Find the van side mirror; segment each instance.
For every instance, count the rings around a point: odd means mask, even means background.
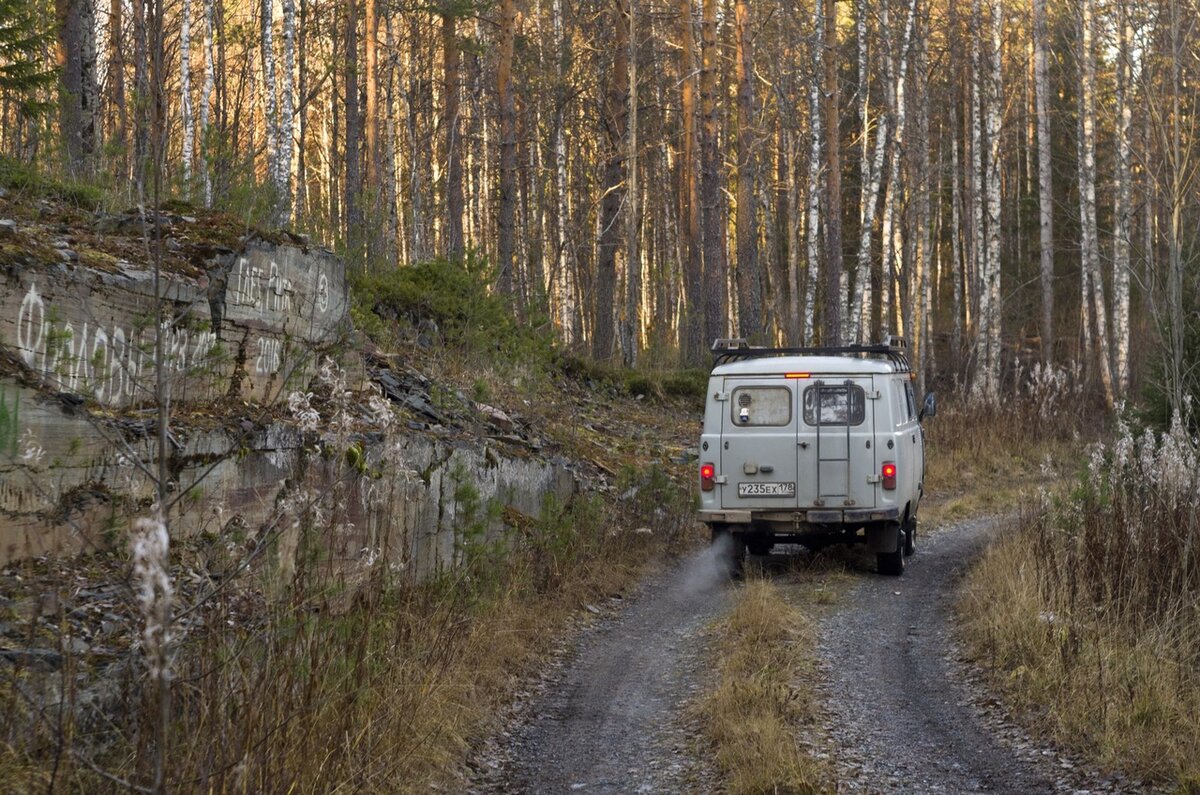
[[[923,406],[919,414],[919,420],[923,420],[927,417],[932,417],[936,416],[937,410],[936,398],[934,392],[930,392],[925,395]]]

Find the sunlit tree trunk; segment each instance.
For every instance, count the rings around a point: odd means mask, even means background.
[[[862,143],[860,163],[860,231],[854,287],[854,296],[849,309],[849,325],[846,336],[849,342],[863,342],[870,333],[873,301],[871,281],[873,230],[889,134],[890,112],[879,113],[876,125],[874,155],[869,150],[869,131],[870,83],[866,17],[869,8],[866,0],[856,0],[856,44],[858,53],[859,99],[859,115]],[[888,12],[886,6],[879,11],[885,19]],[[888,28],[885,20],[883,27]]]
[[[215,85],[215,69],[213,47],[214,13],[214,0],[204,0],[204,16],[205,22],[203,43],[205,68],[204,87],[201,95],[199,117],[200,142],[200,166],[204,207],[212,207],[212,183],[210,161],[210,112],[211,98]]]
[[[1043,361],[1048,363],[1054,360],[1055,333],[1054,328],[1054,275],[1053,196],[1051,149],[1051,135],[1049,111],[1051,97],[1048,73],[1048,36],[1046,0],[1033,0],[1034,28],[1034,62],[1037,124],[1040,243],[1041,305],[1041,344]]]
[[[360,264],[364,237],[361,203],[362,183],[360,166],[361,162],[360,142],[362,137],[362,123],[359,105],[358,56],[358,0],[346,0],[345,6],[344,55],[345,168],[343,205],[345,221],[347,247],[353,264]]]
[[[497,96],[500,114],[500,199],[498,223],[498,287],[503,294],[512,294],[514,287],[515,216],[517,196],[516,119],[511,77],[515,35],[515,0],[502,0],[500,8],[499,33],[499,60],[497,72]]]
[[[705,294],[705,342],[710,343],[717,338],[727,336],[727,307],[728,301],[725,218],[720,154],[718,146],[719,108],[717,93],[717,71],[719,54],[716,41],[717,0],[702,0],[702,48],[701,99],[703,121],[701,133],[701,191],[703,255]]]
[[[556,103],[552,144],[555,162],[555,239],[554,281],[560,331],[564,343],[571,345],[578,341],[578,316],[574,262],[568,252],[567,223],[570,212],[567,181],[567,155],[565,137],[567,87],[565,74],[569,43],[563,19],[562,0],[552,0],[552,23],[556,54]]]
[[[445,221],[446,225],[445,252],[448,258],[454,259],[462,256],[464,248],[463,222],[464,198],[461,152],[460,89],[460,46],[456,25],[457,19],[453,11],[445,11],[441,17],[441,27],[443,58],[443,148],[442,159],[445,170]],[[511,279],[511,262],[508,271],[500,273],[501,280]],[[511,0],[506,0],[508,8],[502,8],[502,25],[505,11],[511,11]],[[508,59],[509,73],[503,78],[507,84],[511,70],[511,54]],[[502,107],[502,117],[511,120],[511,106],[507,118]],[[512,165],[515,171],[515,150]],[[501,29],[502,42],[505,32]],[[416,163],[414,169],[421,167]]]
[[[97,140],[96,124],[99,92],[96,71],[95,10],[92,0],[56,0],[58,31],[56,59],[59,72],[60,131],[63,139],[68,172],[76,176],[83,176],[91,173]]]
[[[1113,266],[1113,341],[1115,347],[1114,366],[1114,392],[1124,394],[1129,387],[1130,301],[1130,243],[1132,231],[1131,144],[1130,140],[1132,115],[1129,97],[1132,81],[1132,61],[1131,42],[1133,31],[1126,4],[1118,1],[1117,8],[1118,49],[1116,65],[1116,178],[1117,186],[1114,209]]]
[[[627,21],[628,29],[628,122],[626,168],[627,177],[626,220],[626,272],[623,320],[621,333],[624,363],[631,368],[637,365],[642,317],[641,308],[642,280],[641,257],[639,246],[641,212],[638,179],[639,162],[638,153],[638,98],[636,0],[629,0]]]
[[[625,157],[628,105],[628,0],[612,0],[610,15],[614,32],[612,69],[609,75],[602,118],[606,142],[606,159],[602,183],[603,195],[599,217],[599,236],[595,300],[595,324],[593,336],[593,356],[599,360],[608,360],[614,353],[614,317],[617,271],[616,255],[621,242],[620,216],[625,199]]]
[[[737,86],[737,120],[736,240],[737,252],[736,282],[738,287],[739,333],[742,337],[758,340],[764,332],[761,264],[759,260],[758,243],[757,204],[755,193],[756,175],[755,153],[756,145],[753,57],[750,26],[750,10],[748,0],[735,0],[735,67]]]
[[[1083,291],[1085,304],[1090,300],[1090,318],[1094,324],[1096,353],[1094,365],[1100,376],[1106,402],[1110,408],[1115,404],[1111,370],[1107,317],[1100,263],[1095,187],[1095,56],[1093,45],[1093,22],[1092,0],[1081,0],[1079,127],[1079,164],[1078,173],[1080,200],[1081,242],[1081,270],[1084,283]],[[1084,349],[1084,356],[1090,355],[1090,351]]]
[[[695,88],[697,68],[693,28],[693,0],[679,0],[679,64],[681,101],[682,141],[679,163],[680,207],[680,247],[683,260],[685,307],[683,339],[684,359],[688,364],[697,365],[703,361],[705,351],[704,338],[704,313],[705,299],[700,241],[700,201],[696,155],[697,133]]]
[[[838,63],[837,0],[824,0],[824,46],[823,50],[825,82],[824,90],[826,178],[826,207],[825,232],[826,236],[825,293],[822,343],[826,345],[840,345],[842,340],[841,317],[845,302],[841,299],[842,279],[841,175]]]
[[[282,32],[284,61],[280,89],[280,118],[279,122],[276,185],[278,196],[277,221],[280,226],[288,226],[291,222],[293,209],[292,166],[294,139],[294,84],[296,25],[296,13],[295,0],[282,0]]]
[[[191,95],[191,15],[192,9],[190,0],[182,0],[179,47],[180,51],[180,111],[182,132],[181,153],[183,176],[186,191],[190,192],[192,183],[195,133],[195,123]]]
[[[986,131],[988,150],[986,182],[987,204],[987,244],[985,276],[981,291],[987,293],[988,316],[987,320],[985,392],[989,400],[996,401],[999,397],[1001,362],[1001,317],[1002,313],[1000,289],[1001,277],[1000,267],[1001,245],[1001,180],[1002,176],[1001,147],[1001,120],[1003,111],[1002,54],[1003,7],[999,0],[993,0],[990,11],[991,49],[991,72],[986,91]]]
[[[261,33],[261,62],[263,83],[262,100],[266,142],[267,168],[268,182],[278,191],[279,147],[279,131],[278,98],[276,82],[276,69],[273,39],[273,0],[262,0],[260,7]],[[276,202],[282,201],[282,196],[276,195]]]
[[[819,9],[814,9],[814,31],[810,47],[812,54],[812,80],[809,86],[809,101],[810,151],[806,184],[807,198],[806,250],[807,258],[807,272],[803,329],[805,346],[814,344],[816,337],[814,326],[816,298],[820,281],[821,237],[821,199],[823,192],[821,185],[822,156],[821,101],[821,81],[823,58],[821,46],[824,40],[824,16]]]

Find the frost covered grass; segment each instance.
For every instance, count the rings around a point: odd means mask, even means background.
[[[1177,418],[1170,431],[1162,435],[1120,424],[1114,444],[1093,446],[1078,486],[1069,495],[1053,499],[1047,496],[1023,514],[1018,529],[988,552],[969,578],[961,606],[969,643],[1015,706],[1049,737],[1095,759],[1101,765],[1193,792],[1200,790],[1200,458],[1197,441]]]
[[[815,621],[795,600],[804,589],[790,588],[773,579],[752,577],[737,592],[731,612],[716,626],[715,685],[695,707],[703,729],[703,738],[730,794],[827,792],[829,774],[815,757],[805,751],[797,738],[810,733],[817,718],[816,697],[810,686],[816,670],[811,651],[815,643]]]

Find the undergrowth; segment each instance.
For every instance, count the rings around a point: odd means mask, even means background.
[[[1047,735],[1109,767],[1158,782],[1171,782],[1183,792],[1200,792],[1200,569],[1200,481],[1197,442],[1178,419],[1168,433],[1140,432],[1122,423],[1114,443],[1095,447],[1074,491],[1056,498],[1048,496],[1024,513],[1015,531],[989,551],[970,576],[962,602],[962,614],[970,643],[979,659],[988,663],[998,686],[1033,724]]]

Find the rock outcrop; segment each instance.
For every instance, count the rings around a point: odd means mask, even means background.
[[[316,488],[335,476],[286,409],[288,395],[307,390],[322,356],[339,357],[359,389],[367,387],[369,370],[351,345],[345,266],[329,252],[288,239],[272,242],[255,236],[238,250],[216,249],[186,266],[163,269],[156,291],[154,271],[119,258],[103,264],[64,257],[9,259],[0,271],[0,564],[30,555],[73,552],[112,543],[135,513],[145,512],[156,497],[158,462],[156,395],[164,391],[173,407],[166,461],[174,532],[238,529],[251,535],[278,521],[281,504],[300,481]],[[479,500],[499,502],[535,516],[548,493],[566,500],[576,487],[565,463],[514,452],[459,434],[429,435],[422,431],[438,420],[435,413],[391,431],[402,436],[391,440],[365,434],[360,441],[365,461],[378,457],[384,443],[399,448],[404,466],[352,485],[347,527],[334,556],[379,555],[418,578],[456,563],[460,527],[458,484],[470,481]],[[156,384],[156,317],[163,317],[164,384]],[[416,399],[390,378],[381,390],[411,412]],[[291,531],[280,533],[276,558],[286,571],[295,540]]]

